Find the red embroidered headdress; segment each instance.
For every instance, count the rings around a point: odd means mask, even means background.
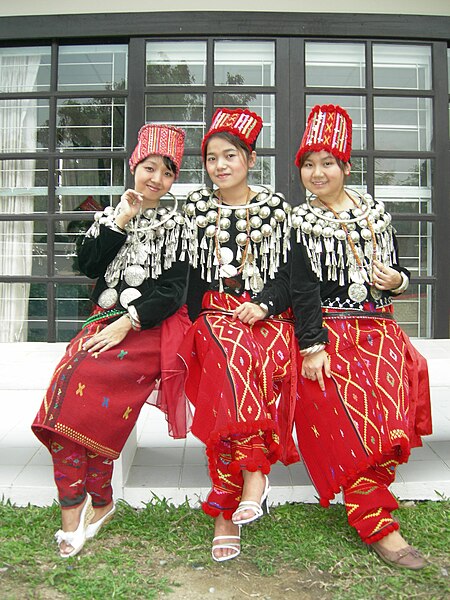
[[[185,134],[184,130],[174,126],[158,124],[147,124],[142,126],[138,134],[138,142],[129,160],[130,171],[134,173],[136,165],[150,155],[157,155],[169,157],[173,161],[177,168],[177,177],[179,173],[184,150],[184,144]]]
[[[295,160],[295,165],[299,168],[302,155],[308,152],[318,152],[325,150],[345,162],[349,162],[351,153],[352,143],[352,122],[350,117],[346,111],[339,106],[329,105],[316,105],[312,110],[309,116],[304,134],[298,151]]]
[[[227,132],[236,136],[244,142],[250,151],[254,150],[255,144],[263,125],[261,117],[255,113],[247,109],[236,109],[218,108],[214,114],[210,128],[203,138],[201,148],[202,156],[204,156],[204,152],[207,141],[212,135],[222,132]]]

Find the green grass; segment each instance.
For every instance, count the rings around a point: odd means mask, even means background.
[[[348,525],[343,507],[338,505],[325,509],[317,505],[289,504],[272,509],[271,513],[259,522],[244,529],[242,555],[235,561],[220,565],[213,563],[210,557],[210,544],[212,536],[212,520],[198,510],[192,510],[186,505],[174,509],[167,501],[156,499],[142,510],[136,510],[119,501],[116,517],[95,540],[88,542],[80,555],[72,559],[60,560],[52,537],[59,526],[59,508],[55,505],[48,508],[16,508],[7,503],[0,504],[0,598],[8,600],[27,598],[57,599],[66,598],[77,600],[120,598],[133,599],[157,599],[160,593],[176,589],[170,572],[175,566],[185,565],[190,566],[195,583],[195,568],[204,567],[217,574],[234,572],[245,567],[267,577],[280,572],[306,574],[317,584],[318,595],[310,597],[350,600],[411,599],[443,600],[450,598],[449,517],[450,501],[422,502],[409,507],[402,507],[396,513],[402,525],[402,532],[411,544],[420,548],[430,560],[430,566],[419,572],[395,570],[384,564],[359,541],[356,534]]]

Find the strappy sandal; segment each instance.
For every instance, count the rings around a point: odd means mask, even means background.
[[[217,562],[222,562],[236,558],[240,553],[240,535],[220,535],[213,538],[213,546],[212,547],[211,552],[213,560]],[[218,549],[228,549],[233,551],[233,553],[225,556],[216,557],[214,553]],[[221,540],[237,540],[236,542],[232,541],[216,544],[214,542]]]
[[[72,532],[66,532],[60,529],[55,534],[56,541],[60,549],[60,558],[67,558],[72,557],[79,553],[83,547],[86,539],[86,531],[88,526],[94,515],[91,496],[87,494],[85,503],[81,512],[79,524],[76,530]],[[71,552],[63,552],[61,549],[61,543],[64,542],[72,547]]]
[[[246,501],[241,501],[232,516],[232,522],[236,525],[243,525],[248,524],[260,518],[264,513],[269,514],[269,509],[267,500],[270,489],[269,480],[266,474],[265,476],[265,487],[259,503],[250,500]],[[235,520],[235,516],[247,510],[250,510],[254,512],[253,516],[246,519],[239,520]]]
[[[86,539],[91,539],[96,536],[100,529],[111,520],[116,510],[115,504],[114,504],[108,513],[107,513],[100,519],[94,523],[89,524],[86,529]]]

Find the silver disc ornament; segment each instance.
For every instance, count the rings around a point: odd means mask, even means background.
[[[134,287],[138,287],[144,282],[145,278],[145,272],[143,268],[139,265],[130,265],[125,269],[124,274],[124,278],[126,283],[130,286]]]
[[[382,290],[380,290],[373,285],[370,288],[370,295],[371,295],[373,299],[377,300],[381,298],[382,296]]]
[[[363,302],[367,297],[367,289],[365,285],[360,283],[352,283],[348,289],[348,295],[350,299],[356,302]]]
[[[97,302],[101,308],[108,309],[114,307],[116,303],[118,298],[118,291],[112,288],[110,288],[103,291],[100,295]]]
[[[128,288],[124,290],[123,290],[120,295],[120,304],[125,308],[127,308],[129,303],[138,298],[142,295],[140,291],[134,288]]]

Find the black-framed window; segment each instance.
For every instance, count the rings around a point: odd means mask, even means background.
[[[5,311],[2,320],[2,341],[67,341],[78,330],[89,309],[88,298],[92,283],[77,271],[76,246],[97,209],[116,203],[128,179],[127,161],[142,122],[170,122],[187,130],[186,152],[180,177],[173,191],[180,197],[205,180],[198,146],[216,106],[246,106],[263,116],[264,126],[257,148],[259,159],[252,176],[253,182],[272,185],[296,204],[304,198],[293,162],[308,111],[316,103],[334,102],[347,108],[354,122],[351,186],[377,194],[393,213],[403,263],[412,271],[412,286],[396,304],[397,318],[410,335],[420,337],[447,336],[442,329],[442,299],[448,298],[448,285],[438,279],[443,244],[441,214],[445,214],[448,191],[443,190],[435,173],[443,143],[448,156],[450,152],[449,138],[439,125],[450,112],[450,87],[442,89],[442,74],[449,79],[450,55],[441,42],[382,39],[344,39],[300,37],[188,36],[165,38],[144,36],[104,42],[98,39],[82,43],[54,43],[40,46],[0,47],[0,82],[7,81],[6,71],[22,71],[22,75],[0,89],[0,111],[8,133],[0,144],[1,182],[0,187],[1,301]]]

